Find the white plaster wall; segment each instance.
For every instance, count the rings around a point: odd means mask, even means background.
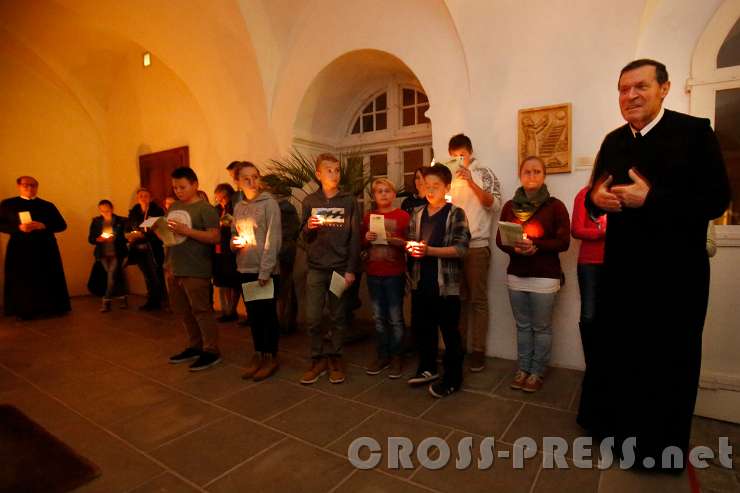
[[[320,70],[341,54],[357,49],[379,49],[394,55],[410,68],[430,96],[435,155],[444,157],[449,136],[462,130],[472,137],[478,158],[492,166],[502,182],[504,199],[509,199],[518,185],[516,174],[516,114],[522,108],[565,102],[573,103],[573,161],[580,165],[591,163],[605,134],[623,123],[618,109],[616,83],[621,66],[640,55],[666,60],[674,85],[666,106],[686,112],[689,102],[683,88],[695,42],[718,4],[715,0],[700,4],[688,0],[656,1],[630,0],[618,3],[583,0],[560,0],[522,4],[511,0],[489,1],[447,0],[443,8],[432,2],[400,2],[367,2],[342,10],[332,1],[314,2],[309,10],[301,12],[301,25],[292,27],[289,46],[277,79],[271,122],[281,148],[289,142],[301,99]],[[554,321],[553,365],[583,368],[583,360],[578,330],[579,298],[575,271],[579,241],[574,240],[569,251],[561,255],[567,281],[560,293]],[[515,357],[515,330],[504,280],[508,258],[495,248],[490,282],[491,328],[489,335],[489,354],[511,358]],[[548,177],[549,188],[571,211],[573,198],[588,179],[591,169],[574,165],[574,172]],[[313,28],[320,18],[327,32],[351,24],[352,30],[343,29],[340,37],[316,36]],[[367,21],[376,18],[386,9],[395,15],[385,15],[383,24]]]

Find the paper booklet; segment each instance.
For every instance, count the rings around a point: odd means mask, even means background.
[[[449,160],[446,162],[437,162],[433,160],[431,166],[440,165],[440,164],[446,166],[450,171],[454,179],[457,170],[462,166],[463,166],[464,160],[463,156],[459,156]]]
[[[337,298],[341,298],[342,295],[347,288],[346,283],[344,277],[339,274],[335,271],[333,271],[330,286],[330,290]]]
[[[318,217],[323,226],[336,227],[340,227],[344,225],[345,221],[345,208],[331,208],[321,207],[319,208],[312,208],[311,215]]]
[[[385,217],[380,214],[370,214],[369,223],[369,231],[373,232],[377,234],[377,239],[372,242],[373,244],[378,245],[388,245],[385,226]]]
[[[499,221],[499,229],[501,241],[504,246],[515,246],[516,242],[521,241],[525,235],[521,224],[502,221]]]
[[[31,214],[30,211],[21,211],[18,213],[19,215],[20,224],[28,224],[32,222]]]
[[[191,227],[191,220],[189,214],[184,211],[174,210],[166,217],[161,216],[155,217],[150,217],[140,224],[139,227],[144,228],[151,228],[163,243],[167,247],[179,244],[186,240],[185,236],[177,234],[170,230],[167,223],[168,219],[172,219],[185,224]]]
[[[242,288],[245,301],[254,301],[268,299],[272,299],[274,296],[274,284],[272,278],[263,286],[260,286],[258,281],[243,283]]]

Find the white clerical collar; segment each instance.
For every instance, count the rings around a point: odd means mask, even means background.
[[[20,195],[22,196],[18,196],[21,198],[25,200],[32,200],[36,199],[35,195],[34,197],[27,197]]]
[[[640,130],[639,131],[642,136],[644,136],[653,128],[659,123],[664,114],[664,109],[661,105],[661,108],[657,116],[649,123]],[[634,137],[638,130],[635,130],[630,124],[630,129]]]

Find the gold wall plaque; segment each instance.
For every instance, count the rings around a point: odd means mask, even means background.
[[[572,164],[571,141],[571,103],[554,105],[518,110],[518,150],[519,164],[527,156],[537,155],[545,162],[548,174],[571,172]]]

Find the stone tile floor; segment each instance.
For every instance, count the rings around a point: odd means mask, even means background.
[[[570,441],[583,433],[574,421],[581,372],[553,367],[541,392],[530,395],[508,389],[515,362],[490,358],[484,373],[466,373],[465,390],[445,399],[435,400],[423,388],[411,389],[401,380],[366,376],[361,368],[373,351],[372,337],[347,346],[348,379],[343,385],[330,385],[325,379],[307,388],[296,382],[307,366],[308,338],[301,332],[281,339],[281,369],[274,378],[257,384],[239,379],[252,350],[248,330],[234,324],[222,325],[221,340],[225,363],[201,374],[188,373],[186,365],[168,365],[166,357],[184,347],[182,330],[167,313],[148,314],[131,309],[99,314],[97,298],[83,297],[73,299],[73,312],[65,317],[25,322],[0,318],[0,403],[12,403],[102,468],[103,474],[80,491],[120,492],[241,491],[315,492],[476,491],[535,492],[690,491],[687,476],[673,477],[638,474],[612,469],[603,472],[575,468],[549,469],[541,452],[525,462],[524,469],[513,469],[511,459],[496,458],[492,470],[455,469],[456,448],[463,438],[472,439],[475,462],[479,443],[484,436],[496,436],[496,452],[509,450],[518,437],[560,436]],[[427,437],[438,437],[450,444],[453,459],[442,469],[422,466],[414,453],[409,468],[388,468],[387,437],[408,437],[416,447]],[[373,470],[357,470],[346,457],[349,444],[357,437],[374,437],[383,448],[383,461]],[[740,466],[737,458],[731,471],[716,464],[697,473],[704,492],[740,491]],[[717,447],[717,436],[729,436],[731,443],[740,444],[740,426],[696,417],[692,442]]]

